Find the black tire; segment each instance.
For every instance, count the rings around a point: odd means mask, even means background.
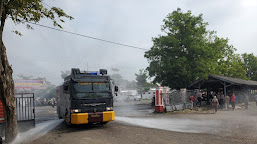
[[[66,111],[65,115],[65,119],[64,120],[67,127],[71,126],[71,124],[68,119],[68,112]]]
[[[108,123],[109,122],[101,122],[98,124],[103,125],[104,125]]]

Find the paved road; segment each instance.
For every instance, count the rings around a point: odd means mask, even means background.
[[[36,118],[35,120],[36,124],[42,123],[50,120],[56,120],[58,119],[56,111],[56,107],[53,108],[52,106],[44,106],[40,107],[35,107],[35,112]]]
[[[94,144],[103,143],[163,143],[187,144],[196,143],[207,144],[211,143],[228,144],[232,143],[233,144],[257,144],[257,118],[256,120],[257,112],[257,107],[252,103],[250,105],[248,110],[241,109],[233,112],[231,111],[220,111],[216,114],[211,114],[211,110],[206,113],[198,113],[178,114],[174,113],[158,114],[153,114],[153,109],[150,105],[136,102],[137,103],[129,103],[121,104],[123,103],[116,104],[115,110],[116,112],[116,120],[105,125],[83,125],[71,127],[67,127],[61,121],[55,120],[50,123],[42,121],[45,117],[41,115],[42,131],[44,127],[53,127],[57,125],[57,127],[44,135],[39,135],[42,137],[33,137],[30,142],[25,143],[79,143],[90,143]],[[43,114],[50,110],[51,115],[54,115],[48,107],[47,111],[43,110],[40,112]],[[37,135],[37,131],[35,131],[35,135]]]
[[[115,103],[114,109],[116,117],[117,116],[123,116],[130,117],[143,116],[153,113],[153,107],[147,103],[149,103],[149,101],[140,102],[138,101],[132,101],[130,102],[119,102]],[[36,120],[36,124],[42,123],[51,120],[57,120],[58,118],[56,111],[56,107],[53,108],[52,106],[43,106],[41,107],[37,107],[35,108]]]

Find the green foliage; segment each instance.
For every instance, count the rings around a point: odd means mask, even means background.
[[[74,18],[70,16],[65,13],[62,9],[55,7],[51,7],[43,2],[45,0],[4,0],[2,14],[2,19],[10,18],[16,24],[20,24],[20,23],[24,24],[26,23],[26,27],[29,29],[33,29],[34,28],[30,25],[31,24],[25,22],[30,22],[38,23],[41,19],[45,18],[50,19],[53,23],[54,26],[58,26],[59,28],[63,28],[62,27],[59,22],[66,22],[61,18],[67,18],[71,20]],[[17,31],[14,31],[16,34],[21,35],[21,33]]]
[[[230,56],[226,57],[225,61],[224,59],[218,61],[218,65],[216,69],[217,74],[226,76],[231,77],[243,79],[248,79],[247,75],[246,77],[245,67],[244,63],[243,63],[241,58],[239,54],[233,54]]]
[[[142,93],[148,90],[153,86],[154,86],[154,85],[147,82],[147,78],[148,78],[147,74],[142,68],[140,71],[139,69],[139,74],[135,74],[136,78],[136,85],[139,92],[140,93]]]
[[[206,79],[209,74],[222,74],[222,75],[246,79],[243,64],[238,55],[234,54],[236,49],[231,45],[228,44],[228,39],[218,38],[215,31],[208,31],[205,27],[209,24],[203,21],[202,14],[195,16],[191,14],[191,10],[184,13],[179,8],[170,14],[163,20],[164,24],[161,30],[166,34],[153,38],[153,45],[151,49],[145,53],[145,57],[148,59],[149,65],[147,69],[149,76],[154,77],[154,83],[159,83],[163,86],[168,86],[172,88],[182,88],[187,86],[196,80],[201,78]]]
[[[245,65],[245,69],[247,77],[248,77],[252,80],[253,80],[257,81],[257,57],[252,54],[254,53],[248,54],[245,53],[241,55],[243,60],[243,62]]]
[[[146,81],[147,77],[147,76],[146,72],[142,71],[144,70],[143,69],[139,70],[139,74],[135,74],[137,83],[137,86],[140,88],[145,87],[147,83],[147,79]]]

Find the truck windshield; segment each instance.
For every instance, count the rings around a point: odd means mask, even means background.
[[[93,91],[92,87],[92,83],[90,82],[78,82],[80,83],[76,83],[75,82],[74,87],[75,92],[83,92],[81,93],[86,92],[92,92]]]
[[[96,91],[109,91],[110,89],[109,83],[103,82],[94,82],[93,85],[93,90]]]
[[[105,82],[77,82],[79,83],[74,83],[73,92],[74,97],[77,98],[104,98],[111,97],[111,95],[109,83]]]
[[[89,93],[75,93],[74,96],[76,98],[107,98],[111,97],[111,93],[109,92],[98,92],[100,93],[96,92],[91,92]]]

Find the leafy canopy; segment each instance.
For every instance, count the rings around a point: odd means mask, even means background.
[[[139,74],[135,74],[136,78],[136,83],[138,88],[141,89],[145,87],[146,87],[147,83],[147,80],[146,80],[148,76],[147,76],[146,72],[145,72],[141,69],[140,71],[139,69]]]
[[[30,24],[25,22],[32,22],[37,23],[43,18],[51,19],[53,23],[54,26],[58,26],[59,28],[63,28],[62,27],[59,22],[64,22],[66,21],[62,18],[67,18],[71,20],[74,18],[70,16],[65,13],[61,8],[53,7],[50,6],[45,3],[44,4],[44,0],[2,0],[4,1],[3,5],[2,16],[2,20],[10,17],[15,24],[21,24],[19,23],[26,24],[26,25],[28,29],[33,29],[33,28]],[[17,31],[13,31],[17,34],[21,35],[22,34]]]
[[[146,71],[145,71],[142,69],[140,69],[138,74],[135,74],[136,78],[136,86],[140,93],[144,92],[148,90],[152,87],[155,87],[158,86],[147,82],[148,75],[147,75]]]
[[[252,80],[253,80],[257,81],[257,57],[252,54],[254,53],[249,54],[246,53],[242,54],[243,63],[245,64],[245,68],[247,77],[248,77]]]
[[[202,14],[196,16],[192,15],[191,10],[184,13],[179,8],[171,13],[163,20],[164,24],[161,29],[164,34],[152,39],[153,45],[151,49],[145,53],[145,57],[148,59],[149,65],[147,69],[149,76],[154,77],[154,83],[159,83],[164,86],[168,86],[172,88],[182,88],[187,86],[196,80],[202,78],[206,79],[209,74],[222,74],[228,76],[244,78],[244,70],[237,56],[234,52],[236,50],[233,46],[228,44],[228,39],[220,38],[215,35],[216,31],[208,31],[205,27],[209,24],[203,21]]]

